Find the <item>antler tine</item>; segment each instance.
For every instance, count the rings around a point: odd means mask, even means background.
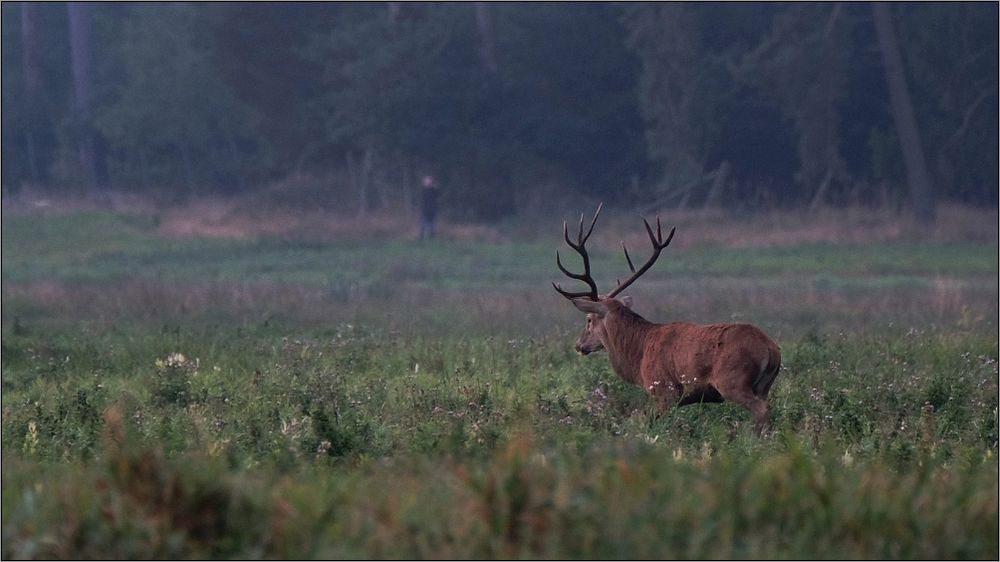
[[[593,279],[591,272],[589,256],[584,246],[592,233],[603,204],[601,202],[586,233],[584,233],[584,225],[585,215],[581,214],[576,244],[571,240],[568,231],[568,224],[564,220],[563,229],[565,242],[581,256],[583,263],[584,270],[582,274],[575,274],[566,269],[561,262],[561,256],[557,250],[557,266],[561,272],[571,278],[585,282],[591,290],[584,292],[576,292],[564,291],[557,284],[553,283],[553,287],[565,297],[570,298],[586,297],[595,301],[599,300],[599,295],[596,283]]]
[[[606,297],[610,298],[615,296],[630,285],[650,268],[658,258],[662,250],[671,242],[677,227],[673,227],[669,233],[667,238],[664,242],[662,235],[662,228],[659,216],[657,216],[657,229],[655,235],[651,226],[647,220],[643,217],[643,222],[653,248],[653,253],[641,267],[637,270],[635,269],[624,242],[622,242],[622,247],[631,271],[632,275],[623,282],[619,281],[617,287],[608,293]]]
[[[630,271],[634,273],[635,272],[635,268],[625,245],[624,241],[621,241],[621,245],[625,255]],[[619,282],[620,285],[620,279]]]
[[[655,247],[660,239],[654,234],[650,225],[647,220],[643,217],[643,223],[645,227],[650,240]]]
[[[576,274],[565,268],[561,262],[561,257],[557,249],[557,266],[562,273],[571,278],[585,282],[591,290],[583,292],[568,292],[557,288],[558,291],[569,298],[586,296],[591,298],[591,300],[599,300],[597,286],[591,275],[589,259],[585,250],[581,246],[580,251],[583,258],[584,266],[584,273],[580,274]]]
[[[556,253],[557,257],[557,266],[561,272],[562,272],[566,275],[571,277],[575,274],[573,274],[567,270],[565,268],[561,263],[561,259],[559,251],[557,249]]]
[[[671,241],[677,227],[672,227],[670,232],[666,241],[663,240],[661,223],[658,215],[657,218],[657,230],[655,236],[649,223],[644,219],[642,220],[647,231],[647,233],[652,243],[656,247],[666,247]]]
[[[591,224],[585,237],[582,238],[581,244],[586,242],[589,238],[593,230],[597,220],[603,207],[603,202],[600,202],[598,207],[592,220]],[[581,215],[581,235],[582,233],[583,215]]]
[[[669,233],[666,241],[662,243],[662,246],[665,247],[670,244],[674,235],[677,226],[673,226],[675,227],[672,227]]]
[[[580,251],[582,244],[582,233],[584,216],[581,213],[581,217],[579,227],[579,232],[577,238],[577,243],[574,243],[570,238],[568,232],[568,225],[566,221],[563,222],[563,226],[564,238],[565,242],[572,248],[578,252]]]
[[[568,226],[565,220],[564,223],[564,238],[568,245],[578,251],[584,245],[591,235],[603,206],[603,202],[599,204],[598,208],[586,233],[583,232],[585,215],[581,213],[578,229],[577,242],[573,243],[570,239],[568,233]]]
[[[576,274],[569,271],[562,265],[559,252],[557,250],[557,266],[560,270],[564,274],[571,278],[587,282],[589,283],[588,279],[589,277],[587,273],[581,274]]]
[[[555,290],[561,294],[565,297],[572,300],[573,299],[585,297],[590,297],[591,293],[587,291],[579,292],[572,292],[563,290],[560,285],[553,282],[552,284]]]

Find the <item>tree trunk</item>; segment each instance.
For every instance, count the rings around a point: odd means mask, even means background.
[[[30,95],[37,93],[40,89],[41,78],[40,59],[40,48],[37,27],[37,6],[30,2],[22,2],[20,6],[23,59],[26,92]]]
[[[357,217],[364,218],[367,214],[368,209],[367,198],[357,167],[353,151],[348,151],[346,155],[346,162],[351,190],[358,194],[358,202]]]
[[[412,191],[413,175],[412,171],[413,167],[410,159],[404,157],[402,171],[402,203],[404,214],[408,217],[412,216],[413,209],[412,198]]]
[[[39,106],[41,102],[42,89],[41,84],[41,53],[37,28],[37,6],[31,2],[22,2],[20,6],[23,65],[25,83],[25,106],[26,114],[25,135],[26,151],[32,184],[39,184],[40,177],[35,138],[35,130],[40,121],[41,112]]]
[[[496,55],[496,39],[494,27],[494,20],[492,6],[487,2],[475,2],[476,20],[477,28],[480,40],[480,58],[483,66],[489,74],[495,74],[498,69],[498,65]]]
[[[395,27],[399,19],[402,7],[402,3],[397,1],[393,1],[391,2],[387,2],[387,15],[388,21],[391,27]]]
[[[372,197],[373,156],[374,150],[369,146],[365,151],[362,162],[361,171],[361,183],[363,191],[363,196],[366,212],[373,208]]]
[[[185,181],[185,186],[189,194],[194,191],[195,181],[194,169],[189,146],[186,142],[180,145],[180,151],[181,155]]]
[[[370,146],[366,148],[362,158],[362,162],[359,170],[352,151],[347,152],[347,163],[349,178],[353,190],[357,191],[358,197],[358,207],[357,216],[360,218],[365,218],[371,209],[371,189],[374,153],[374,149]]]
[[[814,194],[809,207],[809,212],[815,212],[819,210],[820,206],[824,204],[826,198],[826,194],[830,186],[834,171],[832,167],[829,167],[823,179]]]
[[[241,191],[245,190],[246,185],[244,180],[243,167],[241,161],[239,149],[236,142],[235,136],[230,128],[226,127],[225,133],[228,146],[232,160],[236,186]],[[296,166],[295,173],[298,174],[302,165]]]
[[[729,174],[731,170],[731,166],[728,161],[723,161],[718,167],[714,173],[714,179],[704,203],[703,208],[708,209],[716,208],[722,205],[723,194]]]
[[[67,2],[67,9],[70,40],[71,60],[75,99],[78,151],[81,169],[81,177],[88,195],[96,196],[97,186],[96,145],[90,122],[92,105],[91,83],[92,79],[91,60],[90,13],[91,5],[85,2]]]
[[[889,90],[891,107],[904,158],[914,212],[917,218],[923,221],[932,222],[935,217],[935,206],[934,195],[925,159],[915,115],[907,85],[901,53],[894,29],[889,6],[883,2],[876,2],[871,5],[880,49]]]

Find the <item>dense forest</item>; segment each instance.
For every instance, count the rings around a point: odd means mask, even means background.
[[[417,174],[431,172],[443,179],[451,212],[486,221],[509,215],[547,193],[578,194],[636,206],[761,208],[859,204],[913,207],[919,217],[931,218],[939,201],[996,206],[998,191],[998,4],[990,3],[356,3],[4,3],[2,7],[2,180],[5,196],[29,186],[94,195],[110,189],[135,192],[228,195],[297,177],[321,178],[351,190],[353,207],[406,204]]]

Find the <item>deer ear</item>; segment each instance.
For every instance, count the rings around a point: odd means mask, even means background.
[[[581,311],[587,313],[594,313],[601,317],[603,317],[607,312],[607,306],[600,302],[594,301],[584,298],[575,298],[571,300],[575,306]]]
[[[630,309],[632,308],[633,300],[631,296],[624,296],[618,299],[625,307]]]

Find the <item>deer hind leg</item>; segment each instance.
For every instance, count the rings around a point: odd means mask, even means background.
[[[758,397],[749,407],[755,421],[755,431],[758,436],[762,435],[771,428],[771,421],[769,413],[769,405],[767,399]]]
[[[752,385],[753,393],[766,400],[770,389],[780,371],[781,366],[780,355],[774,354],[766,358],[760,368],[759,373]]]
[[[770,389],[778,374],[781,365],[771,367],[765,366],[751,387],[754,394],[763,399],[766,400]]]
[[[748,383],[746,384],[737,386],[720,388],[719,391],[724,399],[738,404],[749,410],[755,422],[755,431],[757,435],[761,435],[771,427],[771,421],[769,413],[769,405],[766,396],[760,396],[754,392],[754,386]]]

